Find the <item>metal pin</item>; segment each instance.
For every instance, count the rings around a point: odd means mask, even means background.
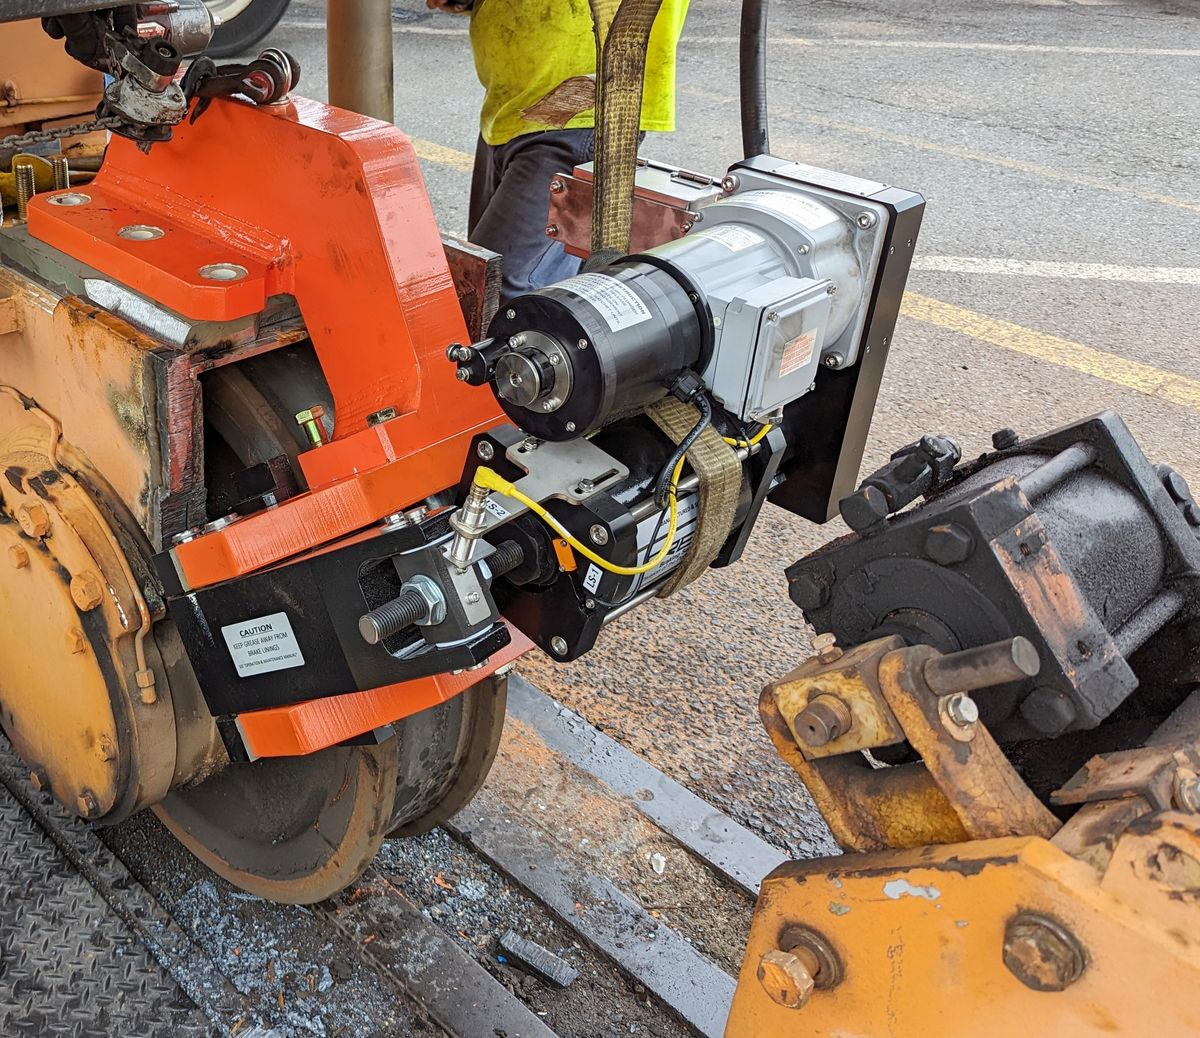
[[[64,154],[50,157],[53,180],[53,186],[55,190],[65,190],[70,188],[70,174],[68,158]]]
[[[28,204],[30,199],[36,194],[36,183],[34,167],[29,163],[20,163],[13,166],[17,199],[17,221],[24,223],[27,219]]]

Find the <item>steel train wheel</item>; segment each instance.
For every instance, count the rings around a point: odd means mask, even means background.
[[[154,811],[186,848],[215,872],[237,886],[274,901],[308,904],[331,896],[353,882],[371,862],[386,835],[407,836],[426,832],[463,807],[481,787],[496,753],[505,713],[506,679],[488,678],[445,703],[392,724],[394,736],[379,745],[337,746],[300,758],[273,758],[231,767],[201,784],[171,793]],[[211,374],[205,384],[211,498],[222,501],[222,482],[236,469],[285,453],[294,458],[301,445],[290,416],[316,402],[329,402],[312,350],[304,346],[277,351]]]

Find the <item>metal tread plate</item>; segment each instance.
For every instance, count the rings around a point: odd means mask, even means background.
[[[4,786],[0,786],[0,1033],[6,1036],[71,1036],[109,1038],[112,1034],[206,1036],[220,1033],[102,896],[79,872]]]

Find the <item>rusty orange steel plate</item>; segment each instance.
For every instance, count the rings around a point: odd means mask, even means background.
[[[347,693],[302,703],[238,714],[238,725],[247,749],[254,758],[304,755],[331,746],[447,701],[516,659],[535,646],[528,638],[510,625],[512,640],[509,645],[493,654],[483,668],[456,674],[441,674],[367,691]]]

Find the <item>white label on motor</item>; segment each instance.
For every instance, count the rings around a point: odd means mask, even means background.
[[[637,294],[625,284],[608,275],[597,273],[585,273],[557,283],[552,287],[569,290],[586,301],[600,313],[612,331],[616,332],[650,319],[653,315]]]
[[[583,583],[584,588],[591,593],[595,593],[599,587],[602,576],[602,570],[596,564],[589,564]]]
[[[795,338],[786,344],[780,358],[779,377],[785,377],[808,363],[812,356],[817,333],[816,328]]]
[[[695,536],[699,506],[699,494],[693,493],[679,501],[677,508],[677,522],[675,536],[667,555],[659,566],[635,579],[630,594],[636,593],[649,580],[657,581],[682,563]],[[637,529],[637,563],[641,565],[654,558],[661,549],[667,533],[669,522],[668,515],[665,511],[653,515],[641,521]]]
[[[762,243],[764,239],[762,235],[750,229],[733,224],[720,224],[696,233],[693,237],[707,238],[719,242],[735,253]]]
[[[835,211],[814,199],[799,194],[765,190],[748,192],[737,197],[737,201],[754,203],[763,208],[773,210],[793,220],[807,229],[815,230],[836,222],[840,219]]]
[[[280,612],[221,627],[221,631],[239,676],[244,678],[280,670],[304,666],[305,662],[286,612]]]

